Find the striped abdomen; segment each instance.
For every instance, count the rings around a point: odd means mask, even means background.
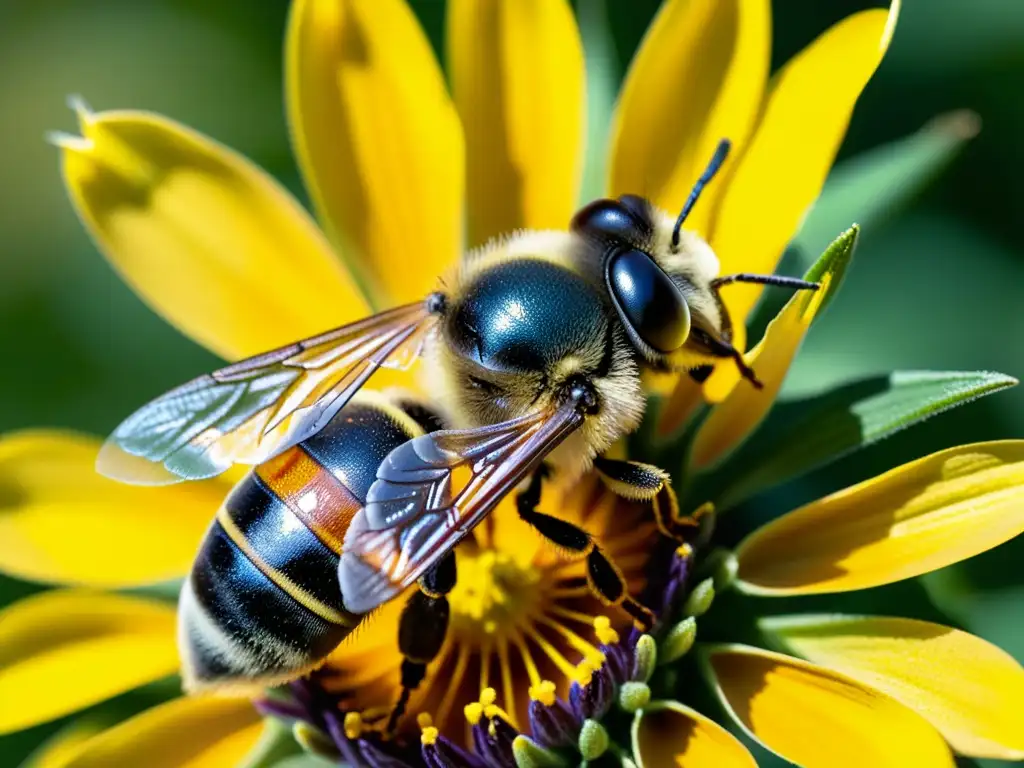
[[[422,432],[408,415],[379,398],[370,396],[351,402],[317,435],[252,470],[229,494],[207,533],[181,595],[179,633],[186,687],[193,689],[216,685],[272,685],[296,678],[319,665],[363,618],[346,610],[337,579],[338,562],[346,529],[360,506],[381,462],[392,449]]]

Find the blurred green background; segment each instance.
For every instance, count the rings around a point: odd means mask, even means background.
[[[136,405],[218,362],[148,311],[107,267],[76,220],[60,183],[57,152],[42,140],[47,129],[76,130],[64,97],[81,93],[94,108],[141,108],[165,113],[247,154],[302,196],[282,111],[281,44],[287,9],[285,0],[130,0],[56,1],[4,0],[0,5],[0,229],[4,243],[0,269],[0,430],[53,425],[103,434]],[[1024,231],[1018,226],[1024,203],[1024,154],[1018,147],[1024,132],[1024,4],[1013,0],[906,0],[891,50],[857,106],[836,174],[855,178],[866,163],[860,153],[913,134],[939,114],[966,108],[980,116],[981,131],[933,180],[896,209],[886,194],[910,176],[892,173],[841,218],[834,229],[861,219],[867,225],[852,273],[839,298],[812,332],[786,385],[789,396],[813,393],[843,381],[898,369],[994,369],[1020,377],[1024,372]],[[747,504],[747,517],[785,508],[926,453],[963,442],[1024,435],[1024,388],[966,405]],[[926,578],[923,586],[947,616],[1024,659],[1024,542],[1017,542]],[[577,1],[592,69],[591,117],[597,139],[623,72],[658,4],[657,0]],[[777,67],[831,24],[854,10],[879,4],[866,0],[775,0],[773,66]],[[16,765],[51,726],[0,740],[0,766]],[[422,0],[413,3],[438,50],[442,50],[444,2]],[[923,589],[899,592],[893,612],[930,616]],[[0,606],[35,588],[0,579]],[[685,109],[685,94],[664,94]],[[872,209],[872,198],[882,198],[883,216]]]

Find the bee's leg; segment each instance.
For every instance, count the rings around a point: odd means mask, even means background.
[[[668,473],[658,467],[640,462],[599,457],[595,461],[594,466],[605,485],[617,495],[627,499],[650,502],[658,528],[663,535],[680,542],[692,543],[699,535],[701,527],[701,509],[693,516],[681,516],[678,498],[673,488]]]
[[[755,372],[747,365],[742,353],[727,340],[700,328],[691,328],[691,336],[703,350],[715,357],[720,357],[724,359],[732,359],[737,366],[742,376],[750,382],[756,389],[762,389],[764,385],[757,377]]]
[[[650,502],[657,526],[663,535],[681,543],[696,547],[703,546],[711,534],[714,522],[714,507],[710,502],[703,505],[689,515],[682,515],[679,503],[667,472],[655,466],[635,461],[611,459],[600,457],[595,460],[595,468],[602,480],[609,489],[623,498]]]
[[[519,516],[547,539],[557,546],[587,558],[587,581],[592,590],[605,604],[621,606],[631,616],[642,631],[649,631],[656,621],[653,612],[630,596],[623,576],[620,570],[601,550],[587,531],[571,523],[537,511],[536,507],[540,500],[543,472],[535,472],[528,487],[516,498]]]
[[[403,660],[401,667],[401,694],[390,715],[387,726],[387,733],[392,733],[405,711],[411,694],[420,684],[424,678],[428,664],[435,659],[443,644],[449,623],[449,606],[447,595],[455,585],[457,572],[454,551],[451,551],[419,579],[419,590],[410,596],[400,616],[398,644]]]

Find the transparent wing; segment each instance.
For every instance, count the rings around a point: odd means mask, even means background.
[[[545,411],[480,429],[434,432],[408,441],[391,452],[377,471],[377,478],[368,491],[366,505],[357,513],[347,532],[339,567],[339,578],[346,609],[363,614],[398,595],[448,552],[539,464],[543,458],[584,421],[578,407],[570,402],[556,410]],[[456,488],[460,474],[463,484]]]
[[[250,358],[197,378],[151,401],[122,422],[103,446],[96,463],[99,473],[125,482],[148,485],[207,478],[220,474],[234,463],[257,464],[320,431],[379,367],[403,368],[413,364],[435,320],[424,301],[390,310],[311,338]]]

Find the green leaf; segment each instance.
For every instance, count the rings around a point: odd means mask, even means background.
[[[978,115],[962,109],[938,117],[910,136],[870,150],[843,162],[833,170],[821,194],[792,244],[803,255],[804,263],[822,252],[836,232],[853,220],[869,231],[895,214],[945,168],[966,142],[977,134],[980,126]]]
[[[796,477],[934,415],[982,396],[1018,384],[1017,380],[1004,374],[989,372],[945,372],[909,371],[874,377],[842,386],[816,397],[778,404],[755,435],[716,472],[711,487],[721,489],[716,505],[720,509],[729,507],[761,491]]]

